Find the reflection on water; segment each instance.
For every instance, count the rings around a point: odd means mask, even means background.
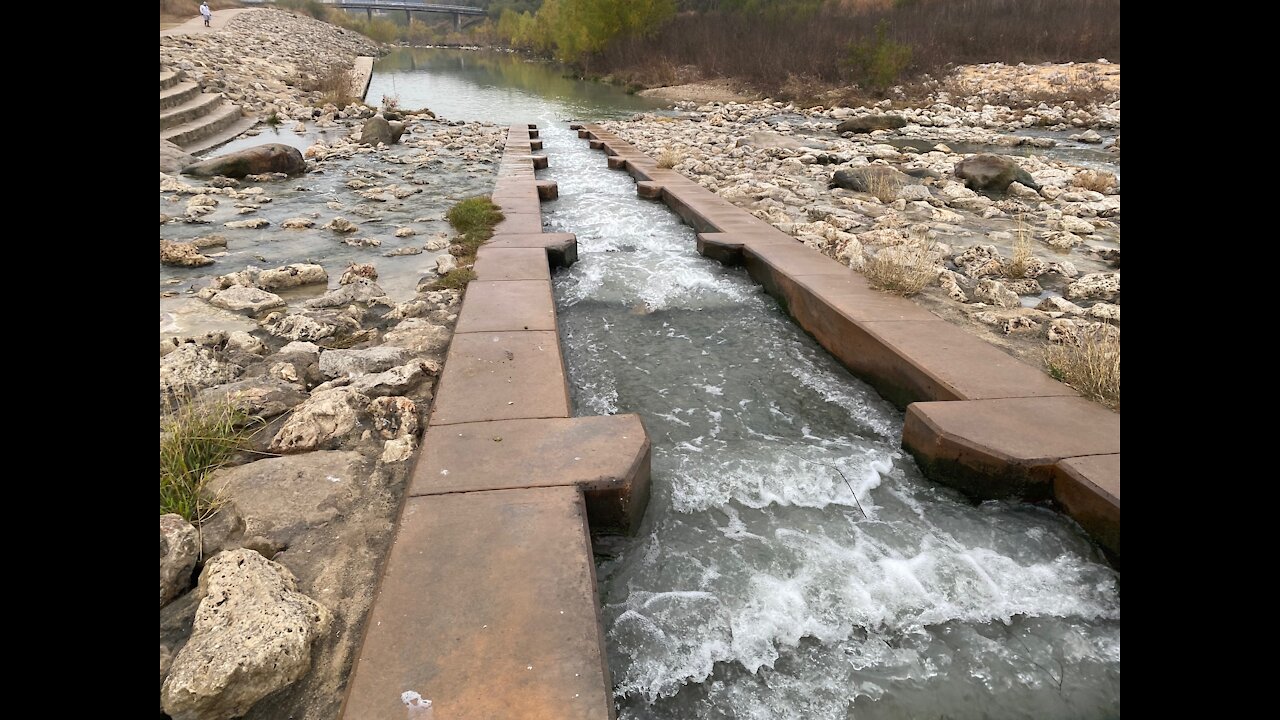
[[[400,48],[377,60],[366,99],[370,104],[380,104],[383,96],[397,96],[399,107],[415,109],[424,107],[449,120],[482,120],[504,124],[536,122],[538,118],[588,117],[594,119],[621,117],[666,106],[664,102],[628,94],[616,86],[574,80],[565,67],[550,62],[531,62],[514,53],[426,48]]]

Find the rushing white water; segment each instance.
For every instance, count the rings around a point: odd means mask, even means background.
[[[660,203],[639,200],[626,173],[606,169],[605,158],[560,125],[542,129],[552,168],[539,174],[559,181],[560,200],[543,205],[549,230],[578,233],[579,263],[556,277],[556,290],[576,410],[583,414],[639,412],[653,436],[653,495],[641,533],[598,566],[611,663],[621,718],[1105,718],[1119,715],[1119,584],[1076,525],[1047,509],[1000,503],[973,504],[923,478],[900,448],[901,413],[848,373],[787,319],[744,273],[697,256],[693,232]]]

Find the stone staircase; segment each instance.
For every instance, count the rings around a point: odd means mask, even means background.
[[[161,66],[160,75],[160,138],[174,143],[192,155],[206,151],[235,138],[257,122],[256,118],[245,117],[238,106],[227,104],[220,95],[202,93],[195,82],[186,81],[180,71],[168,70]]]

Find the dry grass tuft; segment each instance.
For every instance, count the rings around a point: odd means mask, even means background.
[[[662,151],[656,160],[658,169],[670,169],[680,162],[681,156],[674,150],[669,148]]]
[[[1117,185],[1117,180],[1114,174],[1106,172],[1092,170],[1079,173],[1072,179],[1072,184],[1081,188],[1101,193],[1106,193]]]
[[[1004,275],[1012,279],[1020,279],[1025,277],[1031,261],[1034,257],[1029,233],[1020,220],[1015,235],[1012,258],[1003,263],[1003,268]]]
[[[916,294],[936,280],[939,273],[936,263],[938,254],[933,243],[927,240],[913,239],[902,245],[893,247],[867,257],[862,272],[872,287],[895,295],[908,296]]]
[[[1118,331],[1108,326],[1098,326],[1080,332],[1075,340],[1047,346],[1044,352],[1044,360],[1051,376],[1071,386],[1086,396],[1118,411],[1120,404],[1120,343]]]

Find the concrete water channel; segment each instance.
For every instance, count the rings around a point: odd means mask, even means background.
[[[597,127],[575,133],[568,122],[624,115],[640,103],[619,93],[616,107],[598,85],[572,91],[555,68],[501,56],[413,51],[414,70],[375,71],[370,96],[392,87],[406,106],[427,105],[443,117],[514,122],[495,197],[509,218],[480,258],[446,366],[398,536],[351,683],[345,717],[385,717],[407,690],[437,701],[437,717],[673,718],[1118,718],[1120,657],[1119,575],[1079,524],[1043,504],[974,500],[927,478],[903,443],[903,424],[946,445],[953,407],[981,419],[1073,401],[1047,384],[1030,399],[1006,400],[987,377],[1022,372],[1012,361],[971,377],[924,359],[894,373],[894,352],[860,367],[875,342],[832,343],[857,328],[816,328],[827,270],[799,276],[745,211],[700,208],[697,194]],[[1056,473],[1089,477],[1089,459],[1059,470],[1058,457],[1108,457],[1071,433],[1065,440],[1089,451],[1026,459],[1021,483],[1053,496]],[[979,476],[983,460],[958,452],[947,459],[962,478]],[[536,179],[555,181],[559,197],[538,204]],[[407,62],[403,54],[382,61],[397,69]],[[585,517],[595,537],[585,544]]]

